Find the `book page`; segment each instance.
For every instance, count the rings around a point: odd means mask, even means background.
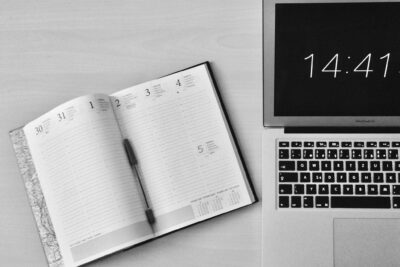
[[[226,212],[251,203],[253,199],[246,183],[247,179],[230,134],[206,65],[202,65],[153,81],[135,86],[116,93],[111,96],[114,108],[123,136],[130,140],[135,151],[143,177],[145,188],[156,217],[156,223],[155,227],[158,235],[172,231],[188,225]]]
[[[80,265],[105,255],[148,239],[154,236],[145,216],[141,196],[127,158],[122,142],[122,137],[110,103],[110,98],[106,95],[97,94],[81,97],[63,104],[26,125],[24,130],[43,192],[55,230],[63,258],[67,266],[73,266]]]

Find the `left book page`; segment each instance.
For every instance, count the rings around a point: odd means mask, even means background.
[[[61,105],[28,124],[23,128],[37,174],[55,231],[65,266],[78,266],[114,252],[155,237],[147,222],[141,198],[123,147],[121,134],[112,109],[109,96],[100,94],[79,97]]]

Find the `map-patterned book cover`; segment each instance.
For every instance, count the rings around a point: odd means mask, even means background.
[[[10,132],[10,135],[17,159],[17,161],[26,190],[30,204],[37,226],[39,234],[49,266],[52,267],[60,267],[64,266],[62,257],[54,230],[48,211],[47,207],[36,172],[25,136],[24,132],[21,127]]]

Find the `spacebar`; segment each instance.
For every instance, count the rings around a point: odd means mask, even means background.
[[[391,197],[331,197],[331,207],[334,208],[389,208],[391,207],[390,198]]]

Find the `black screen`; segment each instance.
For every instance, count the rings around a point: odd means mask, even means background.
[[[275,79],[274,110],[275,116],[400,116],[400,3],[323,3],[319,4],[276,4],[275,60]]]

